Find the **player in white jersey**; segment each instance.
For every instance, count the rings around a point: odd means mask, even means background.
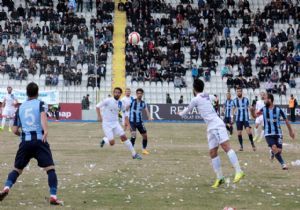
[[[17,100],[13,94],[12,93],[12,88],[13,87],[9,86],[7,88],[7,94],[3,97],[2,112],[2,121],[1,125],[0,130],[4,130],[4,129],[6,122],[7,118],[9,121],[9,132],[12,132],[13,121],[14,121],[13,119],[15,115],[16,109],[15,105],[17,104]]]
[[[120,111],[125,112],[126,108],[126,106],[119,100],[122,94],[122,89],[118,87],[116,87],[113,92],[113,97],[110,97],[101,102],[96,106],[96,110],[98,118],[98,121],[102,122],[102,126],[105,136],[100,143],[101,148],[102,147],[106,144],[113,146],[115,144],[114,135],[118,135],[125,146],[129,149],[132,154],[132,158],[135,159],[142,160],[141,156],[137,153],[132,145],[131,141],[126,136],[125,132],[119,122],[119,113]],[[128,117],[126,119],[128,122]]]
[[[254,141],[256,141],[260,142],[264,137],[264,124],[263,115],[261,114],[257,116],[256,115],[255,124],[254,132],[255,134]],[[261,92],[260,94],[261,100],[259,100],[256,102],[255,109],[255,113],[258,113],[265,105],[264,101],[266,96],[265,92]],[[259,126],[261,126],[261,131],[260,136],[258,133]]]
[[[220,145],[227,154],[231,163],[235,169],[234,183],[239,182],[245,175],[241,169],[239,163],[238,158],[234,150],[230,146],[229,139],[224,122],[221,119],[217,114],[215,110],[212,105],[212,100],[214,100],[214,96],[210,96],[209,94],[203,93],[204,88],[204,84],[202,80],[196,79],[193,84],[194,92],[195,97],[191,101],[188,107],[183,110],[182,112],[178,113],[181,117],[191,112],[195,108],[197,108],[198,112],[201,116],[207,125],[207,133],[208,145],[210,152],[210,156],[212,160],[212,165],[217,177],[216,182],[211,186],[214,188],[218,188],[221,184],[226,183],[222,172],[221,165],[221,161],[218,155],[218,149]]]
[[[131,90],[130,88],[126,88],[125,92],[125,96],[121,99],[122,103],[126,106],[124,107],[129,107],[134,98],[134,97],[131,96]],[[127,110],[122,114],[122,125],[124,126],[125,130],[130,127],[129,123],[126,123],[126,117],[129,117],[129,110],[125,109]]]

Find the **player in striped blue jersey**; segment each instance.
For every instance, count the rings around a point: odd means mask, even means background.
[[[233,111],[234,103],[232,99],[231,100],[231,95],[232,94],[228,93],[226,94],[227,98],[223,106],[224,114],[224,122],[226,126],[226,128],[230,133],[231,136],[233,132],[233,119],[232,121],[233,115]]]
[[[269,147],[271,148],[271,159],[272,159],[276,158],[281,165],[283,170],[287,170],[288,169],[281,155],[282,149],[282,143],[283,135],[282,130],[280,124],[280,119],[282,118],[285,122],[289,132],[290,137],[293,139],[295,138],[295,134],[285,114],[281,108],[273,104],[274,100],[274,99],[273,95],[269,93],[265,99],[265,105],[267,105],[255,113],[257,114],[255,115],[261,115],[263,116],[264,124],[264,132],[265,138]]]
[[[256,152],[256,148],[254,144],[253,137],[251,129],[249,122],[249,102],[248,98],[244,97],[243,96],[242,90],[241,88],[237,88],[236,90],[237,94],[237,98],[234,99],[234,112],[237,129],[238,134],[238,138],[240,145],[240,150],[238,151],[243,151],[243,141],[242,134],[243,128],[245,128],[252,146],[254,152],[255,150]]]
[[[142,99],[144,94],[144,90],[140,88],[136,90],[136,99],[132,100],[129,109],[129,121],[131,129],[131,142],[133,146],[135,145],[136,135],[136,130],[138,130],[140,134],[141,134],[143,139],[142,142],[142,148],[143,146],[142,154],[147,155],[150,153],[147,150],[148,137],[147,136],[147,131],[144,125],[142,117],[142,112],[145,111],[149,120],[152,120],[146,103]]]

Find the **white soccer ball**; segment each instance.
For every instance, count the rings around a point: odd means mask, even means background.
[[[222,210],[236,210],[236,208],[230,207],[224,207],[224,209]]]
[[[128,42],[133,45],[138,45],[138,44],[140,41],[140,34],[136,32],[133,32],[129,34],[128,38]]]

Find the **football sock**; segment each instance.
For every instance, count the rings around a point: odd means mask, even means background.
[[[147,147],[147,143],[148,143],[147,139],[143,139],[142,143],[143,147],[143,149],[146,149]]]
[[[238,135],[238,138],[241,148],[243,148],[243,139],[242,135]]]
[[[3,117],[2,120],[1,127],[4,128],[5,126],[6,120],[7,119]]]
[[[131,141],[133,147],[135,145],[136,137],[131,137],[130,141]]]
[[[279,152],[275,154],[275,157],[281,165],[285,164],[285,163],[281,155],[281,152]]]
[[[233,133],[233,126],[231,124],[230,128],[229,132],[230,130],[230,135],[234,134]]]
[[[47,171],[48,177],[48,183],[50,191],[50,195],[52,196],[56,196],[57,192],[57,186],[58,184],[57,177],[56,173],[54,169],[49,170]]]
[[[9,121],[9,127],[12,128],[14,121],[15,120],[11,119]]]
[[[218,156],[214,158],[212,158],[212,165],[215,172],[217,176],[217,179],[222,179],[223,177],[223,175],[221,167],[221,161],[219,156]]]
[[[231,163],[235,169],[236,174],[237,173],[240,173],[241,171],[240,165],[238,159],[238,158],[234,150],[232,149],[230,149],[227,153],[227,155]]]
[[[260,139],[263,139],[264,135],[264,130],[262,128],[260,135]]]
[[[103,140],[105,143],[106,144],[110,144],[108,138],[106,137],[104,137]]]
[[[256,128],[254,128],[254,136],[257,137],[258,135],[258,129]]]
[[[132,156],[135,156],[136,154],[136,152],[130,140],[128,138],[125,142],[124,140],[124,144],[132,154]]]
[[[247,135],[249,136],[249,140],[252,146],[254,146],[253,137],[253,135],[251,134]]]
[[[230,131],[230,127],[226,124],[226,128],[229,132]]]
[[[19,174],[16,170],[12,170],[9,174],[6,182],[5,185],[6,188],[10,188],[14,185],[16,181],[19,176]]]

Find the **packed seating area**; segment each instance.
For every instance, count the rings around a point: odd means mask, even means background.
[[[114,20],[114,10],[117,9],[125,12],[127,16],[126,37],[133,31],[140,33],[142,40],[136,47],[125,42],[126,78],[126,85],[133,88],[144,87],[146,100],[151,103],[166,103],[167,92],[175,104],[182,96],[185,103],[192,98],[192,83],[194,78],[202,78],[206,84],[206,90],[213,94],[218,94],[222,103],[228,90],[235,96],[235,87],[240,86],[248,97],[253,98],[263,89],[274,93],[276,102],[286,104],[290,93],[300,97],[300,63],[299,49],[300,29],[299,25],[300,15],[299,1],[268,0],[156,0],[152,1],[142,0],[129,0],[119,4],[116,9],[112,0],[104,0],[88,1],[76,6],[76,1],[50,0],[35,0],[19,1],[4,0],[0,11],[0,39],[2,43],[0,47],[0,88],[4,88],[9,84],[18,89],[24,88],[28,80],[37,81],[45,90],[52,89],[60,90],[62,102],[79,102],[88,92],[95,101],[99,92],[104,97],[110,93],[112,85],[112,67]]]

